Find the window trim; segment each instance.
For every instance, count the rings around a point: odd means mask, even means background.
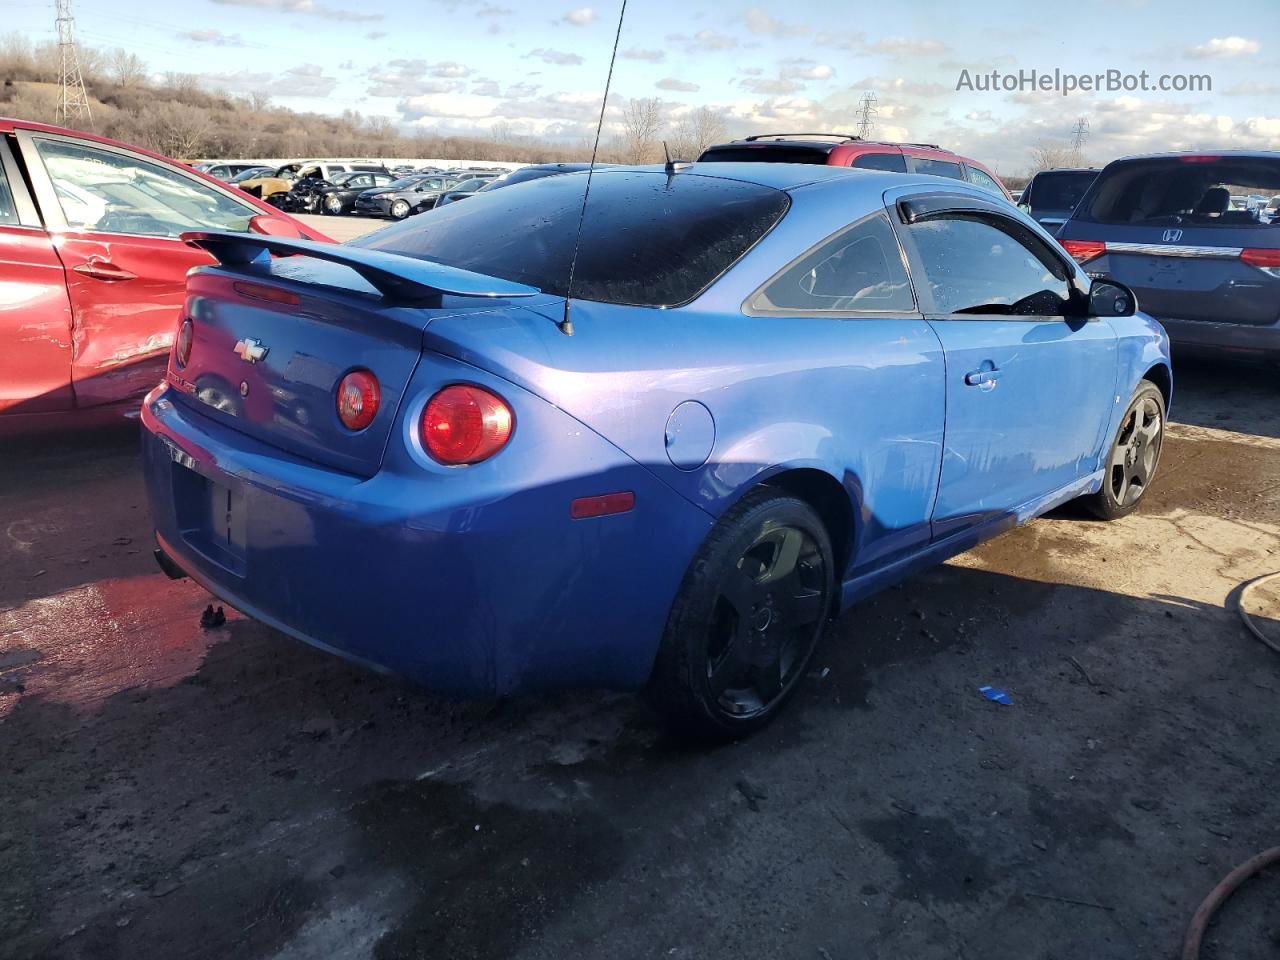
[[[183,169],[174,161],[165,162],[134,151],[91,140],[57,134],[19,128],[14,131],[22,154],[31,175],[32,188],[47,230],[66,234],[127,237],[154,240],[166,240],[181,244],[181,238],[136,233],[91,229],[68,223],[36,141],[45,140],[90,148],[124,157],[131,161],[159,167],[198,186],[223,195],[250,213],[250,218],[268,214],[263,210],[246,202],[228,185],[204,179]]]
[[[0,134],[0,166],[3,170],[7,188],[14,204],[18,223],[0,225],[10,229],[28,228],[43,231],[44,227],[36,206],[29,192],[27,183],[10,148],[8,135]]]
[[[1056,276],[1055,265],[1062,271],[1070,292],[1066,307],[1061,314],[1009,314],[953,313],[939,310],[928,284],[918,291],[918,302],[926,318],[987,321],[991,320],[1033,322],[1071,320],[1097,320],[1094,316],[1069,312],[1072,305],[1088,299],[1074,261],[1069,262],[1032,228],[997,205],[995,201],[963,194],[932,193],[910,195],[899,198],[893,206],[899,217],[889,219],[906,252],[913,276],[928,278],[929,273],[908,228],[913,224],[939,220],[969,220],[985,223],[1026,247]]]
[[[813,244],[774,273],[747,296],[742,303],[741,312],[746,316],[768,318],[816,318],[837,319],[917,317],[922,315],[912,268],[902,241],[885,207],[878,207]],[[895,241],[906,277],[914,308],[889,310],[863,309],[824,310],[792,308],[759,309],[752,304],[767,288],[803,261],[825,246],[863,225],[876,217],[883,217]]]

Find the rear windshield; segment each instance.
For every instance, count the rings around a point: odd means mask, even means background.
[[[1184,157],[1127,160],[1110,164],[1098,177],[1086,210],[1076,212],[1079,219],[1106,224],[1155,225],[1181,224],[1208,227],[1265,227],[1277,229],[1264,221],[1257,210],[1233,209],[1231,199],[1233,194],[1280,192],[1280,157],[1210,157],[1189,155]]]
[[[1036,175],[1028,188],[1029,192],[1023,197],[1023,201],[1031,204],[1033,208],[1053,210],[1072,210],[1077,205],[1097,176],[1097,171],[1061,171],[1057,172],[1043,172]]]
[[[784,192],[757,184],[689,174],[669,176],[658,172],[631,171],[597,172],[592,180],[574,279],[573,297],[610,303],[660,307],[676,306],[691,301],[743,255],[781,219],[790,201]],[[406,255],[531,285],[551,294],[564,296],[587,178],[583,173],[542,178],[505,189],[479,193],[466,203],[443,206],[428,217],[415,217],[353,243],[358,246]]]
[[[791,144],[762,144],[758,145],[733,145],[710,148],[700,156],[698,162],[763,162],[827,164],[830,149],[826,148]]]

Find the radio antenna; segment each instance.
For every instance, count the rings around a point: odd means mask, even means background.
[[[579,251],[587,204],[600,141],[612,76],[624,20],[627,0],[622,0],[604,93],[584,191],[584,195],[577,228],[566,288],[563,316],[558,326],[562,333],[572,337],[574,330],[570,315],[570,303],[573,283]]]

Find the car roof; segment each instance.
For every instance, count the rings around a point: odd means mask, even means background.
[[[1234,158],[1275,159],[1280,160],[1280,151],[1258,150],[1227,150],[1205,149],[1170,152],[1141,154],[1117,158],[1110,163],[1118,163],[1136,160],[1178,159],[1190,156],[1197,156]]]
[[[1038,171],[1032,176],[1038,176],[1045,173],[1096,173],[1100,172],[1100,168],[1094,167],[1055,167],[1051,168],[1046,168]]]
[[[802,163],[714,162],[702,163],[680,164],[674,176],[689,174],[752,183],[784,191],[815,182],[881,174],[877,171]],[[627,170],[666,173],[664,164],[639,166],[617,166],[596,171],[608,173]],[[886,182],[900,183],[901,174],[885,174]]]

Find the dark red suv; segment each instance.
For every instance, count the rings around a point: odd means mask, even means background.
[[[808,163],[940,176],[963,180],[999,195],[1012,203],[1012,197],[995,175],[982,164],[932,144],[875,142],[844,134],[800,133],[796,134],[763,134],[708,147],[699,158],[699,162],[763,162]]]

